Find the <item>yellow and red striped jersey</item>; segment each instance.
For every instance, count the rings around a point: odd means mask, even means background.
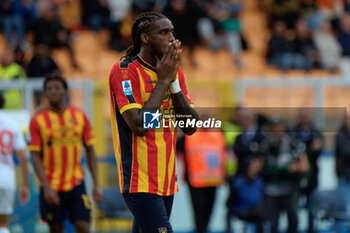
[[[121,193],[132,193],[143,192],[156,194],[164,196],[175,194],[178,190],[175,152],[176,148],[176,128],[172,127],[157,129],[149,129],[144,137],[140,137],[133,133],[121,115],[128,109],[137,108],[141,109],[147,102],[158,80],[156,69],[145,61],[138,54],[136,56],[124,59],[123,61],[114,65],[111,72],[109,80],[111,104],[111,123],[112,127],[114,148],[118,168],[119,182]],[[181,88],[189,103],[192,104],[185,85],[185,79],[181,69],[179,67],[177,75]],[[173,109],[173,104],[170,91],[167,90],[160,110]]]
[[[93,144],[94,139],[91,127],[88,119],[84,112],[75,108],[68,106],[63,113],[60,114],[46,109],[36,114],[32,119],[30,123],[30,143],[28,147],[29,151],[39,151],[42,155],[42,161],[45,175],[52,188],[58,191],[67,191],[71,190],[78,185],[84,180],[84,176],[83,169],[81,164],[82,148],[83,143],[88,146]]]

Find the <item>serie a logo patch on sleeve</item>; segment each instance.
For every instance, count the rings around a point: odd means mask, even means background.
[[[123,91],[126,96],[129,95],[133,95],[132,87],[131,82],[130,80],[125,80],[127,81],[122,81],[122,83]]]

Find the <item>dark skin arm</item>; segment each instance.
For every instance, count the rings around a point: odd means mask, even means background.
[[[145,136],[145,135],[147,131],[148,130],[143,128],[143,112],[146,111],[155,111],[160,108],[161,105],[163,101],[166,91],[168,87],[169,83],[161,81],[158,81],[158,82],[151,95],[148,102],[144,105],[142,109],[136,109],[136,108],[125,111],[122,115],[124,119],[130,128],[136,135],[141,137]]]
[[[102,201],[102,194],[100,190],[99,189],[97,177],[96,160],[93,146],[88,146],[84,145],[86,152],[86,153],[88,164],[89,169],[92,177],[93,183],[93,193],[92,193],[94,200],[98,202]]]
[[[43,189],[44,195],[44,197],[46,201],[49,205],[59,205],[60,200],[58,194],[55,190],[51,188],[50,184],[48,182],[44,173],[44,169],[42,164],[40,152],[36,151],[31,151],[31,157],[34,169]]]
[[[28,175],[27,160],[26,155],[26,151],[24,150],[19,150],[17,153],[17,155],[20,161],[20,165],[22,174],[22,186],[20,190],[20,200],[21,204],[24,204],[28,202],[30,194],[29,190]]]
[[[157,66],[156,66],[158,77],[158,81],[147,103],[144,105],[142,109],[130,109],[124,112],[122,115],[124,119],[130,128],[136,135],[142,137],[146,135],[147,129],[143,129],[143,112],[148,111],[155,111],[160,108],[164,98],[167,90],[171,82],[175,80],[178,69],[180,63],[182,50],[180,49],[181,43],[176,40],[168,45],[164,52],[161,61],[157,58]],[[175,107],[175,112],[179,114],[195,115],[198,118],[197,114],[193,108],[189,105],[183,93],[181,92],[172,95]],[[192,129],[185,132],[184,133],[192,134],[195,130]]]
[[[176,115],[187,115],[192,117],[187,117],[181,118],[177,117],[178,120],[181,119],[185,120],[188,119],[192,120],[191,119],[195,118],[196,120],[197,121],[199,117],[196,111],[193,107],[191,107],[182,91],[179,92],[175,94],[171,94],[171,98],[172,98],[174,104],[174,108]],[[196,132],[196,127],[183,127],[185,128],[181,128],[182,132],[187,135],[191,135]]]

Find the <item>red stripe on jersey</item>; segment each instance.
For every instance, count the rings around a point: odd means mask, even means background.
[[[132,171],[131,178],[130,191],[131,193],[139,191],[138,190],[138,180],[139,176],[138,171],[138,160],[137,155],[138,157],[137,148],[137,138],[136,134],[133,134],[133,150]]]
[[[149,130],[146,135],[147,151],[148,159],[147,157],[148,163],[148,172],[149,192],[152,193],[157,192],[158,188],[158,150],[157,146],[155,142],[155,131],[153,130]]]
[[[48,110],[45,110],[42,115],[43,115],[45,121],[46,127],[47,129],[51,129],[51,123],[50,118],[48,114]]]
[[[78,124],[76,116],[74,111],[73,108],[69,107],[71,108],[69,108],[70,114],[72,117],[74,121],[74,125],[77,125]]]
[[[163,190],[163,195],[166,195],[169,187],[169,171],[168,173],[169,167],[169,163],[171,154],[172,146],[172,136],[171,132],[169,128],[164,128],[164,131],[163,136],[166,146],[166,163],[165,176]]]
[[[77,156],[74,156],[73,169],[72,167],[73,171],[73,176],[71,181],[72,187],[75,187],[77,184],[78,183],[77,180],[75,173],[75,171],[77,167]],[[74,155],[78,154],[77,153],[77,147],[74,147]]]
[[[175,188],[176,171],[176,161],[175,159],[175,163],[173,167],[174,167],[173,172],[171,177],[170,188],[170,193],[174,193],[178,190],[174,190]],[[176,128],[174,134],[173,138],[173,142],[172,146],[175,154],[176,152],[176,143],[177,137]]]
[[[110,117],[114,119],[110,119],[116,122],[116,127],[117,128],[113,129],[118,131],[118,123],[116,117],[116,110],[117,112],[116,105],[116,97],[114,92],[112,86],[110,86],[110,96],[111,106],[113,110],[113,115]],[[119,164],[119,168],[118,172],[120,185],[120,191],[123,192],[124,179],[123,172],[122,159],[119,160],[115,162],[117,162],[117,167]],[[118,145],[114,145],[114,150],[117,146],[117,151],[113,152],[121,154],[120,141],[120,137]]]
[[[60,179],[59,186],[59,190],[63,190],[63,187],[65,183],[65,177],[67,165],[67,147],[63,146],[61,148],[61,157],[62,163]],[[65,126],[65,122],[64,119],[63,114],[58,114],[59,124],[62,130]],[[64,129],[61,134],[61,138],[63,138],[66,136],[66,132]]]
[[[67,149],[67,147],[63,146],[61,149],[62,157],[61,156],[62,164],[61,173],[60,177],[59,188],[58,190],[65,190],[63,189],[65,182],[67,162],[67,155],[68,157],[67,152],[68,154]]]
[[[49,159],[49,165],[47,177],[48,182],[51,184],[53,176],[54,170],[55,172],[54,156],[54,149],[51,147],[48,148],[49,152],[49,156],[48,161]]]
[[[48,182],[51,184],[53,176],[54,170],[55,172],[54,157],[54,150],[52,146],[49,146],[48,149],[48,163],[49,165],[48,172],[46,175]],[[48,112],[48,110],[44,110],[42,114],[43,115],[46,127],[46,129],[51,129],[52,125],[51,126],[51,121]],[[46,143],[45,141],[44,143]]]
[[[59,114],[58,116],[59,122],[59,124],[62,130],[63,127],[65,127],[65,123],[63,114]],[[64,129],[61,134],[61,137],[65,137],[66,136],[66,132]]]
[[[152,93],[154,89],[152,80],[150,75],[145,72],[145,70],[141,67],[143,66],[139,65],[140,67],[140,69],[139,69],[141,73],[142,77],[144,81],[145,94],[146,93]]]

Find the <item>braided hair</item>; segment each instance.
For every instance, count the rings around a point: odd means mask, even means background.
[[[136,55],[140,52],[141,46],[141,34],[147,32],[151,27],[154,22],[161,19],[166,19],[166,16],[163,15],[159,13],[153,12],[146,12],[140,15],[139,15],[135,21],[132,26],[131,37],[132,35],[132,45],[127,48],[126,53],[122,58],[126,58],[131,57]]]

